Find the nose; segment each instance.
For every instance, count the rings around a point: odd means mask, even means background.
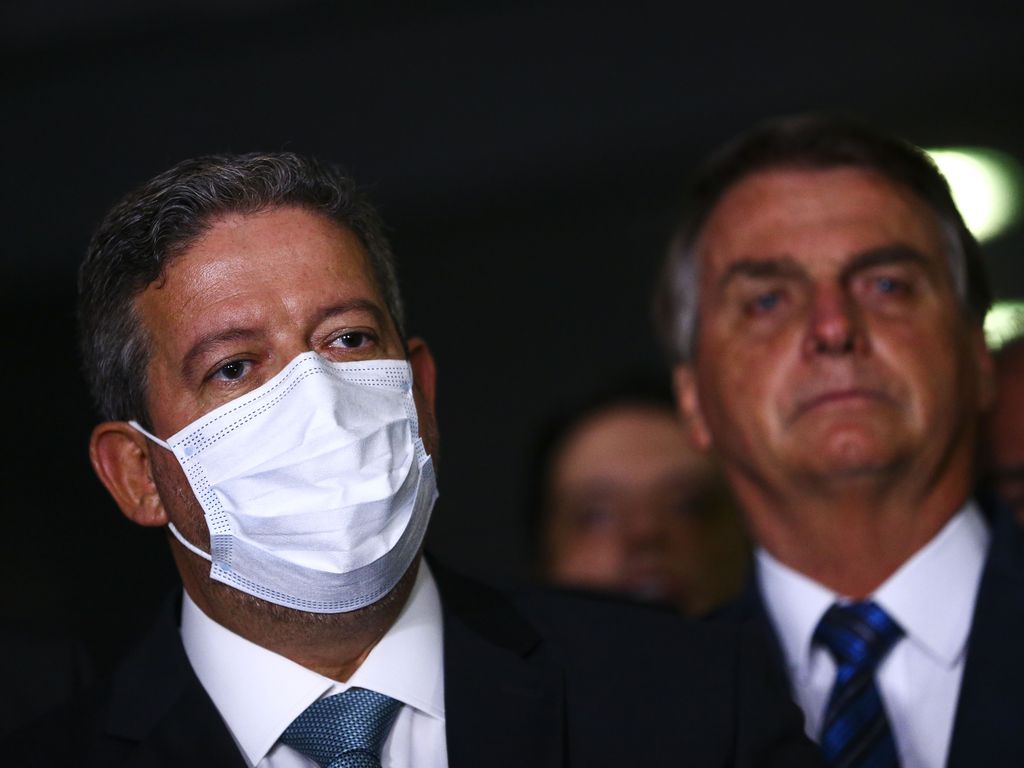
[[[804,349],[805,355],[809,356],[826,355],[848,355],[865,346],[866,340],[859,312],[855,304],[840,288],[826,287],[819,287],[815,292],[810,311]]]
[[[636,503],[624,517],[622,528],[623,537],[630,548],[637,550],[657,548],[663,541],[665,532],[664,515],[654,504],[646,503]]]

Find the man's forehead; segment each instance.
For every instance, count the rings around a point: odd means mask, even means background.
[[[744,176],[725,190],[709,213],[697,242],[697,252],[705,270],[720,261],[722,256],[750,259],[792,256],[787,250],[792,248],[849,244],[854,250],[899,242],[918,246],[929,253],[944,250],[945,244],[938,217],[925,202],[907,188],[872,169],[852,166],[840,166],[819,169],[791,167],[768,168]],[[862,237],[862,243],[850,242]]]
[[[169,260],[159,277],[136,296],[135,305],[152,338],[177,326],[189,328],[222,318],[237,324],[253,323],[263,310],[279,305],[310,311],[355,297],[385,307],[362,243],[352,231],[328,218],[302,208],[280,207],[252,213],[228,213],[213,219],[202,235]]]

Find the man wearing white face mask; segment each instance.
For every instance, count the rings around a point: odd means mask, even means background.
[[[693,625],[666,614],[568,595],[500,593],[422,561],[421,546],[436,494],[433,360],[423,340],[407,338],[391,255],[373,211],[339,172],[293,154],[207,157],[184,162],[130,194],[109,213],[94,237],[80,275],[80,317],[85,369],[104,422],[94,429],[89,452],[97,474],[126,516],[139,525],[165,527],[184,588],[147,639],[96,695],[19,737],[4,755],[13,765],[347,767],[714,765],[816,765],[782,681],[758,655],[757,644],[726,628]]]

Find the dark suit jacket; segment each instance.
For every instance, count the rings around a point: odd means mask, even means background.
[[[982,508],[991,528],[992,539],[981,581],[968,641],[966,661],[946,768],[995,768],[1024,766],[1024,535],[1007,510],[987,499],[982,499]],[[771,655],[780,669],[784,669],[782,652],[756,585],[751,583],[739,601],[719,615],[727,622],[734,619],[760,626]]]
[[[443,598],[446,722],[450,766],[457,768],[572,766],[817,766],[817,749],[803,738],[799,713],[789,700],[783,678],[736,626],[696,625],[671,615],[614,601],[560,593],[509,594],[488,588],[432,565]],[[188,664],[177,627],[177,608],[171,604],[150,636],[93,698],[21,734],[6,750],[16,765],[243,767],[243,760],[219,715]]]

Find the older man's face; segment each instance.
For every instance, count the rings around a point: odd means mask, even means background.
[[[926,485],[955,449],[964,450],[986,391],[977,378],[987,359],[979,332],[964,320],[947,264],[946,245],[935,217],[921,200],[878,175],[858,168],[824,170],[774,170],[751,175],[731,189],[714,209],[698,245],[701,260],[699,338],[690,397],[698,439],[715,442],[732,474],[744,476],[763,487],[790,488],[870,476],[905,477],[908,471]]]

